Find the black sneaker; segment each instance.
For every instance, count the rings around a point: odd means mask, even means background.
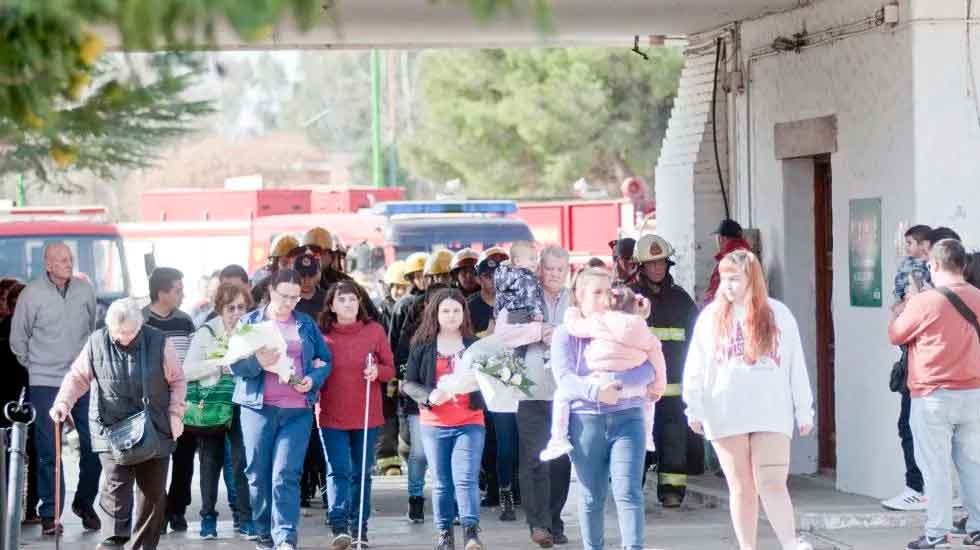
[[[446,530],[440,530],[434,550],[455,550],[454,541],[454,529],[450,529]]]
[[[188,528],[188,524],[184,515],[182,514],[172,514],[169,518],[169,525],[171,530],[175,532],[185,532]]]
[[[270,535],[265,537],[261,537],[256,540],[256,550],[275,550],[275,545],[273,540]]]
[[[64,529],[62,524],[55,524],[54,518],[41,518],[42,530],[42,534],[45,536],[53,536],[64,533]]]
[[[499,517],[500,521],[507,522],[516,521],[517,518],[514,509],[514,500],[512,491],[508,489],[500,489],[500,497],[501,513]]]
[[[105,539],[96,546],[96,550],[122,550],[130,539],[127,537],[113,536]]]
[[[980,531],[975,531],[967,535],[963,540],[963,545],[968,546],[980,546]]]
[[[75,515],[82,519],[83,528],[87,531],[97,531],[101,530],[101,521],[100,519],[92,507],[85,507],[73,504],[72,510]]]
[[[352,548],[360,550],[370,548],[367,535],[367,531],[365,528],[358,536],[358,538],[352,542],[351,547]]]
[[[409,508],[408,517],[411,522],[417,524],[424,523],[424,504],[425,500],[424,497],[409,497]]]
[[[555,545],[564,545],[569,543],[568,537],[562,531],[557,533],[553,533],[553,540]]]
[[[952,547],[947,536],[937,537],[934,538],[924,535],[916,540],[909,543],[907,547],[908,550],[922,550],[943,549],[947,549]]]
[[[466,527],[464,530],[464,542],[465,540],[464,550],[483,550],[484,547],[478,536],[480,530],[478,524],[470,527]]]
[[[331,544],[331,550],[345,550],[351,546],[353,540],[350,534],[345,530],[335,530],[333,533],[333,538]]]

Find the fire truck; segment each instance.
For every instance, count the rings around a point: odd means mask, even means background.
[[[103,319],[105,310],[112,301],[130,295],[130,280],[123,239],[116,225],[108,222],[108,210],[102,206],[66,207],[17,207],[0,209],[0,277],[13,277],[26,282],[43,275],[45,271],[43,256],[44,247],[51,242],[63,242],[70,248],[74,256],[76,276],[87,279],[95,288],[100,311],[98,319]]]

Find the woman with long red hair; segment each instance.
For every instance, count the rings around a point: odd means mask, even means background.
[[[724,256],[719,265],[721,283],[714,300],[704,309],[696,324],[685,366],[683,397],[690,427],[713,443],[729,487],[731,515],[741,550],[754,550],[757,546],[758,502],[760,496],[771,525],[784,550],[804,550],[812,547],[796,537],[794,513],[786,483],[789,469],[790,447],[795,422],[803,438],[813,430],[813,402],[798,325],[785,304],[770,298],[760,262],[754,254],[743,249]]]

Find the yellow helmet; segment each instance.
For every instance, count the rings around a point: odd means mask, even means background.
[[[428,259],[429,255],[423,252],[418,252],[410,255],[405,261],[404,273],[406,281],[410,281],[412,275],[419,272],[423,272]]]
[[[317,247],[322,251],[329,251],[333,249],[334,243],[334,239],[329,231],[321,227],[314,227],[305,233],[302,240],[302,246],[306,247],[310,246]]]
[[[288,234],[283,234],[276,237],[272,243],[269,254],[269,258],[277,258],[287,256],[295,249],[299,247],[300,245],[296,238]]]
[[[500,247],[494,246],[483,251],[478,258],[478,262],[481,262],[486,259],[496,256],[502,255],[504,260],[511,258],[507,251]]]
[[[445,249],[441,249],[430,255],[425,264],[423,272],[424,275],[445,275],[449,274],[453,258],[453,253]]]
[[[402,261],[396,261],[389,265],[384,276],[383,282],[388,285],[402,285],[406,284],[405,272],[406,262]]]
[[[450,270],[453,271],[467,267],[474,267],[477,263],[479,259],[479,254],[469,248],[465,248],[458,251],[453,257]]]
[[[637,262],[642,263],[667,259],[674,255],[674,249],[671,244],[662,237],[652,234],[648,234],[642,236],[636,243],[634,251],[634,257]]]

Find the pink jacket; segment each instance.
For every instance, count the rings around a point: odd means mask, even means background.
[[[584,318],[578,308],[570,307],[565,313],[564,324],[571,335],[581,338],[591,338],[592,342],[586,352],[586,358],[589,368],[596,371],[619,372],[634,368],[648,360],[654,366],[655,374],[653,393],[662,395],[666,386],[666,365],[660,340],[650,332],[645,320],[639,316],[617,311],[610,311]]]

